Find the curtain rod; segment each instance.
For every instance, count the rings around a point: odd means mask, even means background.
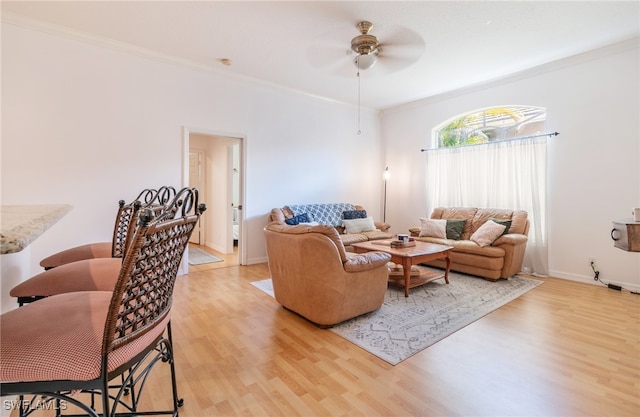
[[[529,139],[533,138],[549,136],[557,136],[561,133],[557,132],[553,132],[551,133],[547,133],[535,135],[526,136],[513,138],[505,140],[497,141],[498,142],[507,142],[512,141]],[[425,149],[424,148],[420,150],[422,152],[435,150],[439,149],[443,148],[439,148]],[[485,145],[489,143],[479,143],[481,144],[468,145],[464,146],[470,146]]]

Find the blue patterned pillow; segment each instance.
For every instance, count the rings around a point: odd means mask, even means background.
[[[343,219],[347,220],[363,218],[367,218],[367,214],[366,210],[349,210],[347,211],[343,211],[342,215]]]
[[[337,227],[342,225],[342,215],[343,211],[355,210],[355,205],[348,203],[327,203],[323,204],[288,205],[289,209],[296,215],[304,213],[308,213],[312,217],[312,221],[315,221],[323,225],[329,225]]]
[[[292,217],[288,219],[285,219],[285,223],[289,225],[297,225],[300,223],[306,223],[310,222],[310,220],[307,213],[303,213]]]

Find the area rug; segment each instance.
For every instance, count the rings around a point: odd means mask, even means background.
[[[520,296],[539,285],[542,281],[517,276],[493,282],[452,271],[449,275],[450,284],[445,284],[444,280],[439,280],[411,289],[408,299],[404,297],[404,290],[395,286],[388,286],[384,302],[380,309],[337,325],[329,330],[393,365],[397,364],[468,325]],[[273,296],[272,280],[268,279],[251,283],[264,292]]]
[[[197,265],[218,262],[222,262],[222,259],[203,250],[198,248],[189,248],[188,254],[189,260],[189,265]]]

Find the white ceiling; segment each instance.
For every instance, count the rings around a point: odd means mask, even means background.
[[[640,14],[639,1],[334,1],[251,1],[111,1],[39,2],[2,0],[2,21],[50,31],[60,32],[141,54],[213,71],[254,79],[336,101],[356,103],[358,94],[357,71],[348,53],[351,39],[359,34],[355,26],[362,19],[374,24],[372,32],[382,44],[382,52],[376,67],[360,73],[362,106],[381,109],[497,78],[565,57],[639,36]],[[225,66],[219,61],[223,58],[231,59],[233,65]]]

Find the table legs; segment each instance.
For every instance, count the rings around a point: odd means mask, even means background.
[[[410,278],[412,262],[410,258],[406,257],[402,259],[403,270],[404,282],[404,287],[405,297],[408,298],[409,296],[409,290]]]
[[[403,271],[404,287],[405,297],[409,297],[409,292],[411,276],[411,267],[414,263],[412,258],[404,257],[402,260]],[[445,258],[446,264],[446,269],[445,267],[444,277],[446,284],[449,284],[448,276],[450,271],[451,259],[447,252]],[[420,282],[425,283],[437,278],[437,276],[434,278],[428,279]],[[442,278],[442,276],[439,277]]]
[[[446,261],[446,267],[444,276],[446,284],[449,284],[448,274],[449,274],[450,267],[451,263],[451,259],[448,253],[447,252]]]

